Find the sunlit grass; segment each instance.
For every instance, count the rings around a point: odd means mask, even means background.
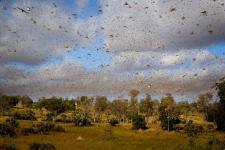
[[[62,150],[72,150],[77,149],[81,150],[85,149],[89,150],[97,150],[102,149],[106,150],[115,149],[143,150],[160,149],[177,149],[179,145],[182,145],[187,143],[189,139],[184,133],[178,132],[172,132],[162,131],[157,125],[153,125],[147,130],[131,130],[131,126],[127,124],[115,127],[111,127],[106,124],[99,124],[88,127],[75,127],[71,124],[65,124],[59,123],[66,129],[66,133],[51,132],[47,135],[33,135],[25,136],[19,135],[14,138],[0,138],[0,143],[15,143],[19,149],[24,150],[29,148],[29,144],[34,143],[32,142],[50,143],[55,145],[57,149]],[[224,138],[225,133],[217,132],[210,133],[204,134],[196,140],[201,143],[205,143],[213,136],[217,137],[221,139]],[[20,127],[28,127],[32,125],[32,121],[20,121]],[[80,140],[76,139],[80,136],[83,138]]]

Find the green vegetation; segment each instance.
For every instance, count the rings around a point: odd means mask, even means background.
[[[147,129],[145,119],[146,118],[142,115],[135,114],[137,115],[133,115],[132,118],[132,129]]]
[[[37,143],[33,143],[31,144],[30,145],[30,150],[56,150],[55,146],[51,144],[47,143],[48,144]]]
[[[138,100],[139,91],[134,89],[129,92],[130,100],[126,99],[118,99],[110,101],[104,96],[91,97],[83,96],[70,100],[56,97],[50,98],[43,98],[35,102],[31,102],[29,97],[25,96],[9,96],[1,95],[0,100],[1,113],[0,122],[0,148],[5,149],[73,149],[76,148],[82,149],[99,149],[99,147],[104,147],[104,149],[179,149],[207,150],[210,149],[225,149],[225,142],[222,140],[225,136],[224,132],[225,128],[225,101],[224,97],[225,85],[225,80],[223,79],[214,85],[218,92],[216,100],[212,93],[207,92],[202,94],[193,102],[183,101],[177,102],[170,92],[164,96],[160,100],[152,99],[148,93],[145,97]],[[24,137],[29,135],[29,138]]]

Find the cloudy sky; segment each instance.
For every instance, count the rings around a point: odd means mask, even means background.
[[[159,96],[169,92],[177,96],[191,98],[210,89],[214,82],[225,75],[225,0],[65,0],[0,0],[0,92],[12,95],[28,95],[36,99],[43,96],[47,97],[51,96],[74,97],[80,95],[105,95],[111,97],[123,97],[128,95],[128,91],[135,88],[144,93],[149,93],[154,96]]]

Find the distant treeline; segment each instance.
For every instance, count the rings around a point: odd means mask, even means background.
[[[48,117],[49,120],[55,120],[56,116],[63,113],[68,111],[76,113],[75,117],[79,118],[82,122],[87,124],[101,122],[109,122],[128,123],[133,121],[135,117],[139,119],[143,118],[148,124],[148,119],[153,116],[157,116],[161,124],[162,129],[168,130],[172,130],[176,129],[176,125],[182,122],[183,120],[188,121],[185,117],[187,117],[189,113],[198,112],[204,114],[204,119],[210,122],[215,122],[218,130],[225,130],[225,80],[224,78],[217,82],[214,87],[217,91],[217,100],[213,99],[213,94],[209,92],[202,94],[198,96],[197,100],[190,103],[187,101],[176,102],[173,96],[169,93],[162,97],[160,100],[152,99],[150,95],[148,94],[143,98],[138,101],[138,96],[140,92],[134,89],[129,92],[130,99],[118,99],[110,101],[104,96],[100,96],[92,97],[84,96],[78,97],[74,100],[70,100],[56,97],[48,98],[40,98],[37,102],[33,102],[31,98],[27,96],[12,96],[0,95],[0,110],[3,115],[10,109],[18,105],[22,105],[24,107],[36,109],[40,109],[44,108],[51,112]],[[65,121],[67,116],[64,116]]]

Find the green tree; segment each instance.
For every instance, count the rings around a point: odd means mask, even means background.
[[[184,115],[187,121],[187,119],[188,114],[191,110],[191,107],[189,103],[187,102],[189,101],[182,101],[178,103],[177,106],[180,111],[180,113]]]
[[[207,120],[208,120],[207,112],[208,112],[210,105],[211,100],[212,102],[213,94],[209,92],[206,93],[202,94],[201,93],[198,97],[197,102],[197,110],[202,113],[204,113],[206,121]]]
[[[45,108],[53,113],[54,113],[55,117],[58,114],[65,112],[68,108],[68,107],[62,98],[52,97],[53,98],[45,99],[40,99],[38,103],[38,107],[40,108],[44,107],[42,108]]]
[[[107,110],[108,106],[108,102],[107,97],[103,96],[97,96],[95,100],[95,102],[94,109],[97,114],[101,120],[102,117],[102,114]]]
[[[216,105],[217,109],[216,107],[215,116],[216,116],[215,118],[217,126],[218,131],[219,130],[221,130],[225,131],[225,77],[221,79],[220,80],[219,82],[215,84],[215,87],[217,91],[217,96],[218,96],[220,100],[219,101]]]
[[[19,98],[19,99],[25,107],[32,107],[33,101],[29,96],[22,96],[20,97]]]
[[[174,129],[176,124],[178,124],[180,121],[180,112],[178,108],[177,110],[177,107],[173,97],[171,94],[166,94],[166,96],[165,96],[161,99],[161,103],[159,107],[159,120],[161,121],[161,125],[162,129],[170,131]]]
[[[137,97],[139,94],[141,92],[135,89],[132,89],[129,93],[130,98],[129,109],[129,113],[130,117],[131,117],[136,114],[138,114],[138,102]]]
[[[1,114],[3,114],[8,110],[13,107],[17,105],[19,101],[19,97],[15,96],[11,96],[1,95],[0,100],[0,108]]]
[[[145,116],[136,114],[137,115],[133,115],[132,118],[132,129],[147,129],[145,118]]]
[[[147,117],[147,121],[149,118],[153,113],[153,102],[150,95],[148,94],[146,94],[146,97],[140,101],[139,108],[140,112],[145,114],[145,116]]]
[[[122,120],[124,122],[126,118],[127,114],[128,106],[128,101],[126,100],[115,100],[110,104],[110,108],[111,112],[119,119],[120,122]]]

